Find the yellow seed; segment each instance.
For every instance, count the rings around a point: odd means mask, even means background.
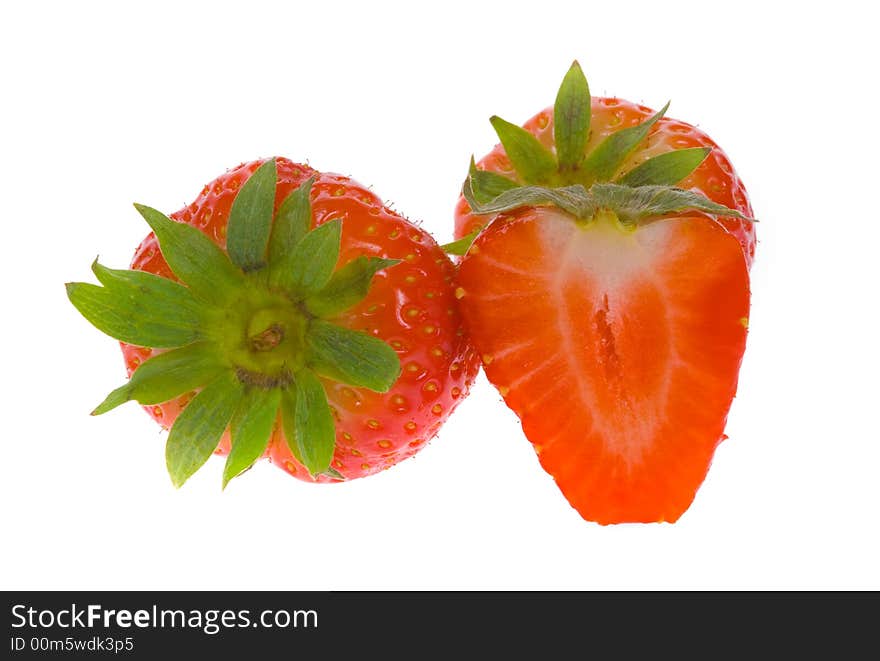
[[[749,325],[749,319],[748,317],[744,317],[739,320],[741,324],[744,328],[748,329]]]
[[[439,404],[435,404],[432,408],[431,410],[433,414],[439,415],[442,411],[442,406]]]
[[[380,423],[376,420],[375,419],[371,419],[367,421],[367,426],[372,429],[377,429],[380,427]]]
[[[370,465],[367,463],[362,463],[361,465],[361,469],[364,470],[368,470],[370,469]]]
[[[426,334],[433,334],[436,332],[436,328],[431,325],[427,325],[423,327],[423,332]]]
[[[365,230],[366,234],[371,235],[375,235],[376,233],[376,226],[374,225],[370,225]]]
[[[438,390],[438,386],[436,382],[430,381],[424,385],[423,389],[430,392],[435,392]]]
[[[460,300],[464,297],[466,293],[464,288],[462,287],[457,287],[455,290],[454,294],[456,298]]]
[[[406,283],[411,284],[415,283],[416,281],[416,277],[412,275],[407,275],[404,279]]]
[[[414,432],[417,428],[417,426],[415,422],[411,421],[408,421],[404,426],[405,430],[409,432]]]
[[[390,440],[384,439],[379,441],[378,440],[377,444],[380,448],[387,449],[391,447],[392,446],[392,442]]]
[[[434,347],[431,351],[432,355],[436,357],[441,357],[445,354],[444,353],[442,349],[438,347]]]
[[[491,364],[494,358],[492,354],[483,354],[482,356],[482,360],[485,365],[487,365]]]
[[[505,386],[499,386],[498,390],[502,397],[506,396],[509,392],[509,387]]]

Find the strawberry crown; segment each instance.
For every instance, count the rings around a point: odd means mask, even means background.
[[[274,158],[263,163],[241,187],[232,204],[228,221],[226,253],[195,227],[176,222],[151,207],[134,205],[156,235],[163,256],[180,283],[144,271],[108,269],[95,261],[91,268],[102,286],[86,283],[67,283],[67,296],[79,312],[98,329],[123,343],[166,350],[140,364],[127,383],[110,393],[92,413],[97,416],[133,399],[143,405],[161,404],[198,389],[171,427],[166,446],[166,462],[173,484],[179,487],[209,459],[228,427],[232,441],[223,474],[223,486],[251,467],[267,448],[279,411],[284,435],[291,452],[313,475],[326,474],[342,479],[330,466],[335,446],[335,423],[320,377],[380,392],[388,391],[401,373],[397,353],[379,338],[332,323],[334,317],[366,297],[374,274],[400,260],[360,256],[337,269],[343,220],[335,218],[311,230],[310,179],[290,193],[274,212],[277,176]]]
[[[701,194],[675,187],[704,161],[712,149],[705,147],[672,150],[652,157],[625,173],[618,174],[628,157],[643,143],[651,129],[665,114],[669,104],[640,124],[613,132],[587,152],[592,114],[589,87],[580,65],[575,61],[564,77],[555,100],[553,125],[555,152],[547,148],[528,130],[495,116],[490,121],[516,174],[515,180],[495,172],[477,169],[473,157],[461,192],[474,214],[495,214],[525,206],[554,205],[583,220],[591,219],[601,209],[612,210],[624,224],[633,224],[650,218],[687,210],[695,210],[752,221],[737,211],[713,202]],[[481,230],[476,231],[443,247],[449,254],[464,255]]]

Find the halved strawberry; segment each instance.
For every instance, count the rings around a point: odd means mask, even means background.
[[[691,503],[708,470],[716,446],[722,438],[746,342],[750,296],[748,268],[740,241],[713,218],[718,214],[746,224],[744,215],[692,192],[648,180],[637,185],[607,181],[623,151],[586,152],[590,102],[585,83],[570,85],[581,69],[574,67],[560,93],[570,115],[579,117],[558,134],[553,163],[546,166],[543,185],[517,186],[472,169],[463,191],[472,209],[492,220],[469,247],[460,264],[458,295],[471,340],[482,355],[485,373],[520,419],[542,465],[583,518],[600,523],[676,521]],[[702,160],[674,152],[664,165],[684,177]],[[527,143],[516,160],[527,164],[540,158]],[[555,173],[557,153],[571,164]],[[584,183],[560,185],[568,178]]]

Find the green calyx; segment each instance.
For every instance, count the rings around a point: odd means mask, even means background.
[[[227,227],[226,253],[198,229],[172,220],[149,206],[135,205],[156,235],[163,256],[180,283],[141,271],[108,269],[96,261],[92,268],[100,284],[68,283],[67,295],[79,312],[99,330],[124,343],[165,350],[139,365],[128,382],[110,393],[92,414],[102,414],[130,400],[145,405],[160,404],[197,390],[171,427],[166,446],[166,460],[173,483],[180,487],[213,453],[228,428],[232,443],[223,474],[223,485],[252,466],[265,451],[278,419],[291,452],[313,475],[326,474],[342,479],[330,466],[335,446],[335,425],[321,377],[380,392],[388,391],[401,373],[397,352],[376,337],[335,324],[334,317],[366,297],[375,272],[395,265],[399,260],[360,256],[338,268],[342,219],[333,219],[311,230],[310,179],[289,194],[274,212],[277,181],[276,163],[272,158],[261,165],[242,186],[233,203]]]
[[[591,121],[591,100],[588,83],[578,63],[574,62],[561,83],[554,106],[554,151],[546,147],[526,129],[496,117],[490,119],[516,175],[514,179],[492,172],[478,169],[473,158],[462,191],[474,214],[493,214],[529,205],[551,205],[559,207],[586,222],[601,208],[615,212],[623,223],[633,223],[668,213],[692,209],[719,215],[746,219],[739,212],[711,202],[704,196],[674,187],[704,162],[711,150],[703,147],[674,150],[654,156],[626,172],[621,172],[623,165],[645,140],[653,126],[664,116],[669,104],[640,124],[611,133],[588,151]],[[479,231],[443,247],[451,254],[464,255]]]

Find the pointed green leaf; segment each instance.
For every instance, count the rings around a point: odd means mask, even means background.
[[[679,149],[657,155],[640,164],[618,179],[616,183],[633,187],[649,185],[661,185],[672,186],[677,184],[693,172],[705,159],[711,151],[711,148],[697,148]]]
[[[345,477],[338,471],[331,466],[329,466],[322,474],[338,480],[345,480]]]
[[[497,116],[493,116],[490,120],[516,172],[524,182],[531,184],[549,183],[558,169],[554,155],[538,141],[536,137],[528,131]]]
[[[475,198],[481,202],[489,202],[503,192],[517,187],[519,184],[499,174],[490,171],[478,169],[472,156],[471,160],[468,179],[465,185],[469,185]]]
[[[319,374],[345,384],[367,388],[379,392],[385,392],[394,384],[400,373],[400,363],[398,355],[388,344],[377,338],[362,332],[350,330],[316,318],[311,322],[306,337],[306,363]]]
[[[95,261],[92,268],[104,287],[86,283],[70,283],[66,285],[69,299],[84,317],[98,329],[116,339],[133,345],[157,348],[170,348],[185,345],[200,338],[205,309],[186,287],[167,279],[146,272],[114,270],[102,266]]]
[[[445,252],[450,255],[462,256],[466,254],[473,242],[482,230],[478,229],[455,241],[442,245],[441,248]]]
[[[334,272],[326,286],[320,291],[304,300],[307,310],[317,317],[329,317],[348,309],[362,300],[368,294],[374,274],[381,270],[398,264],[401,260],[359,256]]]
[[[135,400],[144,405],[161,404],[193,390],[213,380],[225,369],[230,369],[221,359],[214,344],[206,342],[195,342],[186,346],[159,354],[147,360],[136,369],[128,383],[115,390],[93,411],[91,415],[100,415],[130,400]]]
[[[564,78],[556,98],[554,109],[554,136],[560,171],[577,169],[583,159],[589,135],[591,116],[591,99],[587,80],[577,61],[575,61]]]
[[[643,186],[635,188],[618,184],[607,183],[601,184],[596,183],[591,187],[590,192],[594,199],[596,207],[607,207],[612,209],[622,221],[631,223],[647,218],[690,210],[702,211],[719,216],[735,217],[744,220],[755,220],[745,216],[738,211],[713,202],[699,193],[666,186]]]
[[[244,396],[230,424],[231,438],[231,449],[224,468],[223,479],[223,488],[232,479],[249,469],[266,450],[275,422],[280,403],[281,393],[279,389],[264,390],[259,388],[252,388]]]
[[[170,476],[174,485],[180,487],[208,460],[217,447],[223,434],[243,396],[243,386],[233,372],[226,372],[209,384],[191,401],[174,422],[166,442],[166,462]]]
[[[296,426],[296,385],[281,390],[281,397],[280,408],[282,416],[282,428],[287,445],[293,455],[299,463],[304,464],[303,455],[300,448],[302,439],[298,438]]]
[[[334,271],[339,254],[342,220],[336,218],[308,232],[299,243],[278,265],[277,281],[274,285],[286,291],[304,296],[320,291],[329,281]]]
[[[272,226],[277,176],[276,164],[273,157],[260,165],[240,188],[231,206],[227,228],[227,252],[233,263],[246,272],[257,270],[265,265],[267,248]]]
[[[593,181],[607,181],[613,178],[617,171],[626,159],[637,147],[643,141],[654,124],[662,118],[669,106],[669,102],[654,115],[638,125],[620,130],[607,136],[584,160],[581,168],[590,179],[589,184]]]
[[[191,226],[173,221],[159,211],[143,205],[134,205],[150,226],[159,241],[161,252],[174,274],[187,285],[193,293],[209,302],[223,304],[229,301],[237,292],[243,281],[242,272],[232,264],[227,255],[202,232]]]
[[[311,226],[311,216],[310,193],[315,177],[311,177],[290,193],[281,204],[276,215],[270,238],[268,259],[271,272],[275,264],[282,262],[284,256],[290,253],[306,234]]]
[[[463,194],[474,212],[479,215],[500,213],[527,206],[555,206],[579,218],[589,217],[595,210],[593,199],[587,190],[579,184],[569,186],[553,188],[537,186],[525,186],[512,189],[503,193],[490,202],[483,204],[474,199],[468,187],[463,188]]]
[[[323,386],[317,376],[307,369],[302,369],[295,377],[295,395],[285,395],[282,402],[285,435],[294,455],[313,476],[325,472],[329,467],[332,460],[335,447],[335,424]]]

